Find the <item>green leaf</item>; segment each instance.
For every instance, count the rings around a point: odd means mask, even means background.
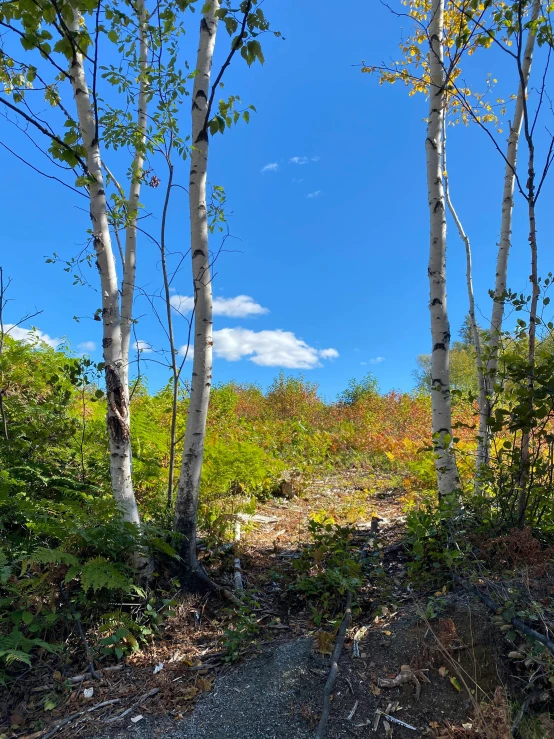
[[[29,625],[33,620],[33,614],[27,611],[25,611],[22,615],[21,620],[22,620],[24,624]]]
[[[451,683],[458,692],[461,692],[461,686],[457,678],[453,676],[449,678]]]

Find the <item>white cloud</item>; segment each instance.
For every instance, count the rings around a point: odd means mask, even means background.
[[[90,353],[95,351],[96,349],[96,343],[92,341],[86,341],[78,344],[78,348],[81,352],[86,353]]]
[[[191,345],[187,347],[186,343],[185,345],[184,345],[179,348],[178,353],[182,357],[186,356],[186,361],[192,361],[194,354],[194,347]]]
[[[385,358],[381,356],[379,356],[369,360],[369,364],[375,365],[378,364],[383,363],[381,362],[385,361]]]
[[[292,181],[294,183],[300,183],[304,181],[304,178],[293,178]]]
[[[307,196],[306,197],[311,199],[319,197],[319,196],[321,193],[320,189],[316,191],[307,194]]]
[[[152,347],[149,343],[142,340],[138,340],[134,343],[133,348],[143,353],[152,353],[153,351]]]
[[[194,301],[193,297],[179,295],[175,294],[170,297],[170,303],[173,308],[178,312],[184,315],[192,311],[194,305]]]
[[[260,366],[274,366],[292,369],[310,369],[321,366],[320,359],[338,358],[338,352],[334,349],[317,350],[298,338],[291,332],[280,330],[267,330],[257,332],[239,327],[222,329],[214,332],[214,351],[217,357],[223,358],[229,361],[236,361],[245,358]]]
[[[320,351],[319,354],[320,357],[326,359],[333,359],[338,358],[339,354],[337,350],[333,348],[328,348],[330,349],[325,349]]]
[[[279,169],[279,165],[277,162],[273,162],[267,164],[262,167],[261,172],[262,173],[276,171]]]
[[[52,348],[56,348],[64,341],[60,338],[53,338],[38,329],[25,329],[13,324],[4,324],[4,332],[8,334],[12,338],[19,341],[30,344],[39,342],[43,342],[52,347]]]
[[[261,315],[269,313],[268,309],[255,302],[250,296],[244,295],[240,295],[233,298],[226,298],[216,297],[213,301],[213,314],[231,317],[245,317],[255,315]],[[175,295],[170,298],[171,305],[180,313],[184,315],[192,311],[194,304],[193,297]]]
[[[311,157],[311,158],[304,156],[295,156],[288,159],[289,163],[292,164],[304,165],[310,162],[318,162],[320,158],[319,156]]]

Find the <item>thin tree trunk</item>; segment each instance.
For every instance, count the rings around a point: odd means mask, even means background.
[[[450,329],[447,311],[446,278],[446,219],[442,172],[443,140],[443,125],[445,110],[445,77],[443,61],[444,0],[433,0],[429,29],[430,47],[429,56],[430,76],[429,99],[429,112],[426,143],[428,193],[430,217],[430,253],[428,270],[430,286],[430,307],[432,346],[431,364],[432,426],[439,496],[443,498],[455,494],[459,486],[459,479],[452,444],[452,432],[449,359],[450,353]]]
[[[531,252],[531,271],[530,280],[532,288],[532,292],[529,319],[528,340],[528,369],[529,375],[527,388],[528,392],[528,421],[523,431],[521,448],[518,509],[518,525],[522,528],[525,524],[526,515],[529,499],[529,482],[531,462],[530,457],[530,427],[534,409],[534,382],[536,351],[536,333],[538,302],[540,293],[538,278],[538,253],[536,223],[536,196],[535,149],[533,135],[526,98],[523,101],[523,117],[524,133],[528,148],[528,177],[526,185],[527,191],[529,234],[528,238]],[[518,57],[518,70],[520,77],[520,84],[525,84],[525,71],[524,66],[526,59],[526,52],[522,63]],[[541,1],[537,0],[533,9],[533,17],[539,10]]]
[[[448,173],[446,163],[446,135],[444,126],[443,141],[443,173],[445,197],[447,205],[457,228],[459,235],[465,246],[466,258],[466,283],[468,295],[469,315],[476,357],[476,365],[478,377],[478,386],[479,392],[478,403],[480,419],[486,418],[487,408],[485,383],[480,333],[475,314],[475,305],[472,275],[472,256],[470,240],[465,231],[462,223],[455,209],[450,196]],[[475,481],[475,491],[479,491],[479,477],[477,473],[479,468],[479,458],[477,458]]]
[[[488,348],[488,357],[485,370],[486,410],[480,417],[479,440],[477,459],[477,470],[483,467],[488,467],[490,460],[490,437],[487,419],[491,416],[494,397],[494,387],[496,380],[500,342],[502,335],[509,255],[510,251],[514,202],[514,193],[517,159],[521,129],[525,111],[528,86],[536,38],[535,32],[531,28],[528,33],[520,74],[520,80],[513,121],[511,126],[506,155],[500,236],[497,258],[494,297],[491,318]],[[540,0],[535,0],[532,9],[531,20],[535,22],[540,11]]]
[[[102,297],[103,348],[107,401],[107,421],[109,441],[111,482],[114,496],[125,521],[140,525],[140,520],[132,485],[131,470],[131,451],[128,402],[124,382],[125,375],[122,356],[122,339],[119,303],[119,288],[108,222],[106,197],[102,172],[102,165],[96,120],[87,83],[82,54],[75,48],[69,71],[83,144],[86,151],[86,163],[91,180],[89,185],[90,209],[94,245],[100,277]],[[71,28],[73,35],[79,31],[80,17],[76,14]]]
[[[148,73],[147,12],[143,0],[138,0],[136,8],[139,34],[139,89],[137,119],[137,126],[139,134],[139,141],[136,147],[131,172],[131,180],[128,199],[127,198],[125,258],[123,269],[121,304],[122,362],[123,380],[127,401],[129,405],[129,385],[128,381],[130,344],[133,321],[133,306],[136,271],[137,226],[139,202],[142,182],[147,126],[147,112],[149,88]]]
[[[173,186],[174,168],[171,158],[172,150],[172,139],[167,153],[168,177],[162,217],[160,243],[160,257],[162,269],[167,319],[167,328],[171,357],[171,364],[173,384],[172,393],[172,407],[170,437],[170,448],[167,495],[167,507],[171,507],[173,503],[173,495],[175,471],[176,445],[176,436],[180,371],[177,365],[177,357],[173,326],[170,285],[167,267],[166,234],[167,217],[171,192]]]
[[[207,417],[212,377],[212,294],[206,199],[206,188],[208,157],[207,109],[212,61],[215,44],[218,19],[216,13],[219,7],[219,0],[214,0],[205,12],[200,24],[200,37],[192,102],[192,142],[189,189],[191,237],[192,272],[194,291],[194,351],[191,388],[185,436],[183,457],[178,487],[175,511],[175,528],[183,537],[180,553],[182,558],[183,580],[190,588],[198,588],[206,578],[197,561],[196,548],[197,513]]]

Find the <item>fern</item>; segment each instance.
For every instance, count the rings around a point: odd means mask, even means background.
[[[95,593],[102,588],[106,588],[110,590],[127,590],[131,586],[131,582],[118,565],[110,562],[102,557],[95,557],[84,564],[81,574],[81,582],[82,588],[85,593],[92,589]]]
[[[76,556],[68,552],[65,552],[59,549],[48,549],[44,547],[38,547],[28,560],[30,562],[41,564],[65,564],[69,566],[76,566],[80,563]]]

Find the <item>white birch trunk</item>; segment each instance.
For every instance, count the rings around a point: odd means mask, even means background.
[[[100,278],[102,298],[103,348],[107,401],[107,421],[109,441],[111,482],[114,496],[125,521],[139,525],[140,521],[131,479],[131,449],[127,399],[123,383],[122,341],[119,302],[119,289],[107,214],[107,207],[102,170],[101,156],[95,117],[87,82],[82,55],[76,50],[69,71],[83,144],[86,151],[86,161],[91,181],[89,185],[90,209],[94,246]],[[77,13],[71,29],[74,34],[80,29],[80,19]]]
[[[445,110],[445,76],[443,62],[444,0],[433,0],[429,30],[430,47],[429,56],[430,77],[429,98],[429,111],[426,142],[428,194],[430,218],[430,253],[428,271],[430,287],[430,307],[432,346],[431,364],[432,426],[439,497],[443,498],[455,494],[459,486],[459,479],[452,444],[452,432],[449,359],[450,351],[450,329],[447,311],[446,278],[446,219],[442,172],[443,146],[443,129]]]
[[[456,226],[460,237],[465,246],[466,258],[466,284],[468,296],[469,313],[470,323],[476,356],[476,366],[478,378],[478,388],[479,392],[478,401],[480,424],[487,418],[487,401],[481,339],[475,313],[475,303],[472,276],[472,259],[471,244],[451,199],[449,187],[449,179],[446,161],[446,125],[443,129],[443,171],[445,199],[449,210]],[[476,473],[475,480],[475,491],[479,491],[479,478]]]
[[[490,464],[490,438],[487,419],[491,414],[497,372],[500,341],[502,335],[508,264],[511,245],[512,221],[513,217],[515,177],[520,136],[524,113],[524,102],[527,96],[536,36],[533,31],[529,29],[522,64],[522,72],[513,119],[508,140],[504,181],[500,238],[497,257],[494,299],[491,316],[489,344],[485,375],[486,405],[485,413],[481,414],[480,423],[476,471]],[[540,0],[535,0],[532,9],[531,20],[536,20],[540,11]]]
[[[206,189],[208,158],[207,110],[212,62],[215,44],[218,19],[215,14],[219,7],[219,0],[214,0],[204,14],[200,24],[200,37],[192,101],[192,148],[191,152],[189,190],[192,268],[195,306],[194,315],[194,351],[191,390],[187,418],[183,457],[178,486],[175,511],[175,530],[184,536],[180,552],[182,558],[183,578],[191,587],[198,587],[199,582],[205,579],[197,561],[196,550],[197,513],[207,417],[212,377],[212,296],[206,198]]]
[[[147,113],[149,86],[147,74],[148,56],[147,29],[147,12],[143,0],[139,0],[136,7],[139,30],[139,90],[137,116],[137,126],[140,133],[140,142],[135,151],[131,174],[131,180],[127,205],[127,217],[124,270],[123,274],[121,304],[122,363],[123,383],[126,393],[127,402],[129,406],[129,357],[133,318],[133,306],[136,270],[137,225],[139,201],[142,182],[147,125]]]

